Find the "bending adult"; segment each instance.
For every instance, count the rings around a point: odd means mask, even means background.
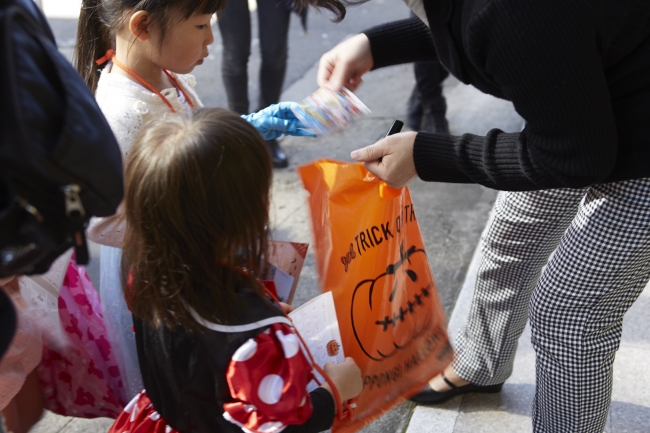
[[[489,94],[512,101],[517,112],[526,120],[526,128],[517,134],[493,129],[484,136],[468,134],[453,136],[422,132],[399,133],[352,153],[352,157],[393,186],[404,186],[417,176],[426,181],[473,183],[508,192],[499,194],[494,217],[487,226],[482,241],[483,264],[479,278],[485,289],[476,293],[465,335],[473,342],[460,350],[447,381],[455,386],[470,383],[464,389],[499,388],[512,366],[497,364],[503,354],[510,356],[525,321],[531,292],[530,315],[536,357],[537,386],[532,412],[535,432],[603,432],[611,397],[612,364],[620,340],[623,316],[650,278],[650,58],[650,4],[641,0],[588,2],[492,0],[414,0],[409,5],[426,24],[412,18],[375,27],[338,45],[322,57],[318,76],[319,84],[334,88],[345,86],[354,90],[370,69],[408,62],[438,59],[455,77]],[[416,398],[425,402],[440,399],[440,393],[429,388]],[[539,280],[540,269],[555,251]]]

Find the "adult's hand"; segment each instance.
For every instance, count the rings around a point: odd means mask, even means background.
[[[413,156],[413,150],[416,132],[405,132],[388,136],[367,147],[353,151],[350,156],[355,160],[360,162],[364,162],[365,167],[372,173],[392,187],[397,188],[405,186],[417,177]]]
[[[340,91],[343,86],[354,92],[362,81],[361,77],[373,67],[374,63],[370,47],[370,42],[365,34],[359,34],[342,42],[321,57],[318,72],[317,81],[319,86],[329,88],[335,91]]]

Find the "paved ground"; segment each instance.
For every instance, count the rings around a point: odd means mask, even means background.
[[[450,329],[453,336],[465,317],[471,296],[475,262],[472,258],[495,196],[495,191],[472,185],[427,184],[418,181],[410,185],[431,264],[447,314],[451,315]],[[276,239],[312,242],[304,193],[295,171],[296,165],[324,157],[347,160],[351,150],[374,141],[383,134],[394,119],[403,118],[407,99],[413,84],[412,67],[405,65],[371,72],[357,95],[373,110],[370,115],[346,131],[330,137],[315,139],[286,138],[282,143],[292,162],[288,169],[276,170],[273,187],[272,220],[273,232]],[[530,431],[530,404],[534,387],[534,356],[527,332],[522,338],[517,357],[515,372],[501,394],[489,398],[473,396],[455,399],[438,409],[415,407],[409,403],[402,404],[368,427],[366,432],[401,432]],[[649,288],[626,317],[623,342],[616,361],[614,395],[608,432],[647,432],[650,418],[650,337],[647,332],[650,295]],[[400,1],[373,0],[362,6],[350,9],[350,16],[337,27],[315,12],[310,19],[310,39],[305,41],[295,19],[292,25],[290,70],[282,100],[300,100],[315,89],[315,63],[323,52],[345,37],[373,24],[405,16],[407,11]],[[448,78],[444,91],[449,103],[448,116],[452,132],[458,134],[468,132],[483,134],[495,126],[507,131],[519,130],[523,122],[509,103],[489,97]],[[110,425],[110,419],[84,420],[47,415],[34,430],[39,433],[105,432]],[[198,90],[206,105],[223,105],[225,100],[218,75],[219,55],[213,61],[197,69]],[[64,9],[55,9],[54,1],[61,7],[75,0],[44,0],[46,11],[59,10],[63,18],[51,19],[64,53],[69,53],[76,23]],[[319,293],[312,255],[308,255],[294,302],[297,306]],[[94,260],[89,267],[90,276],[97,282],[98,260]],[[253,50],[251,65],[259,65],[259,55]]]

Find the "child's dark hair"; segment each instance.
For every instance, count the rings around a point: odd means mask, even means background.
[[[77,38],[74,59],[75,66],[93,92],[95,91],[99,77],[96,60],[102,57],[108,49],[113,48],[114,42],[113,33],[122,25],[127,11],[146,11],[149,15],[148,23],[157,25],[163,40],[170,22],[169,11],[178,10],[184,20],[196,13],[205,14],[212,14],[223,8],[226,0],[83,0],[78,23]]]
[[[199,110],[189,119],[171,115],[143,127],[129,155],[126,166],[125,212],[127,224],[123,247],[122,276],[127,301],[134,316],[154,326],[199,328],[186,307],[191,307],[203,318],[218,323],[229,323],[238,310],[238,289],[253,288],[261,297],[263,292],[258,281],[263,256],[267,248],[266,228],[268,219],[269,193],[272,177],[272,164],[267,146],[255,128],[235,114],[226,110],[213,108]],[[242,251],[248,257],[242,264]]]
[[[122,24],[127,11],[146,11],[150,16],[149,23],[158,23],[163,39],[169,23],[169,11],[173,9],[179,10],[185,20],[195,13],[210,14],[215,13],[224,7],[226,0],[83,0],[78,23],[77,39],[74,57],[74,65],[94,93],[99,78],[98,71],[99,67],[95,62],[105,54],[108,49],[113,48],[113,32]],[[345,16],[347,7],[365,2],[369,0],[293,0],[294,6],[300,9],[310,6],[327,9],[335,14],[334,22],[340,22]],[[281,2],[286,0],[277,0]]]

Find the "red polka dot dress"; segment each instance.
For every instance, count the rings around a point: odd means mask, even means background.
[[[288,319],[271,303],[249,294],[246,301],[250,308],[236,325],[223,325],[209,322],[194,313],[194,318],[206,329],[201,332],[155,328],[135,320],[136,339],[145,388],[125,409],[112,426],[110,433],[180,433],[215,431],[222,432],[251,432],[262,433],[319,432],[330,428],[334,418],[334,400],[327,390],[319,388],[309,393],[306,386],[314,379],[312,368]]]
[[[311,374],[304,374],[311,371],[311,366],[301,350],[299,340],[290,327],[282,323],[275,323],[255,338],[247,341],[234,354],[227,373],[228,384],[235,401],[224,405],[224,418],[237,425],[255,432],[275,433],[283,430],[287,425],[304,423],[311,415],[313,410],[309,400],[307,385],[313,378]]]

